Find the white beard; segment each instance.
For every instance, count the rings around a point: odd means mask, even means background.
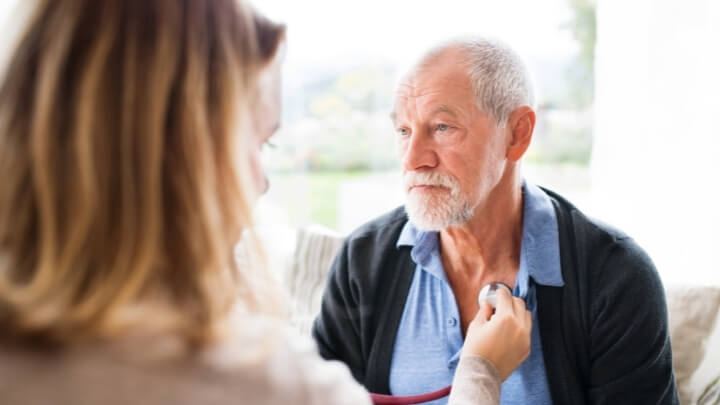
[[[403,178],[406,192],[406,201],[405,208],[411,223],[420,230],[429,231],[440,231],[451,226],[461,225],[469,221],[473,216],[476,206],[472,205],[465,195],[461,193],[459,182],[452,175],[436,172],[406,172]],[[415,185],[426,185],[443,187],[425,191],[409,189]]]

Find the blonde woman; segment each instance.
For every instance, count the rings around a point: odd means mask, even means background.
[[[235,0],[40,0],[12,57],[0,90],[0,377],[0,403],[7,404],[369,404],[370,396],[352,379],[345,365],[322,361],[308,339],[292,335],[273,312],[281,305],[261,270],[237,268],[231,250],[251,223],[251,206],[267,186],[259,160],[260,147],[272,136],[279,121],[279,57],[285,31]],[[523,303],[503,295],[497,313],[490,321],[490,308],[484,305],[468,333],[463,362],[451,402],[497,403],[499,382],[527,356],[530,325]]]

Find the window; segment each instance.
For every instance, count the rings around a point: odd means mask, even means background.
[[[263,210],[274,214],[260,217],[293,226],[315,223],[346,233],[368,220],[403,203],[394,132],[389,117],[396,82],[423,51],[440,41],[464,34],[484,34],[501,39],[521,54],[534,77],[538,99],[538,121],[533,144],[526,158],[526,175],[538,183],[552,187],[583,200],[587,193],[591,147],[593,85],[594,7],[583,1],[556,0],[544,2],[484,2],[446,1],[440,6],[437,2],[386,1],[341,2],[330,0],[296,2],[265,0],[257,5],[270,17],[286,23],[288,27],[288,44],[284,70],[285,89],[284,124],[275,141],[277,148],[267,153],[266,161],[271,173],[271,190],[262,202]]]

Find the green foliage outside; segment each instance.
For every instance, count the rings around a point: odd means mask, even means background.
[[[593,104],[594,94],[594,68],[596,37],[597,33],[596,26],[596,7],[595,0],[568,0],[574,17],[563,28],[570,30],[574,39],[580,44],[580,50],[573,65],[568,70],[568,75],[570,99],[575,108],[586,108]]]

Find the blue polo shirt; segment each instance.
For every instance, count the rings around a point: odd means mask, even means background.
[[[420,231],[408,221],[397,240],[397,246],[412,246],[411,258],[417,264],[396,338],[390,369],[390,390],[393,395],[415,395],[437,390],[451,384],[459,359],[463,343],[459,312],[453,292],[445,274],[439,251],[438,233]],[[519,271],[517,275],[513,295],[524,299],[528,308],[532,313],[531,352],[529,356],[501,386],[501,404],[552,404],[543,357],[538,324],[535,284],[560,287],[564,285],[561,271],[557,221],[554,209],[548,196],[536,186],[524,181],[523,188],[523,225]],[[430,404],[447,404],[447,398],[427,403]]]

